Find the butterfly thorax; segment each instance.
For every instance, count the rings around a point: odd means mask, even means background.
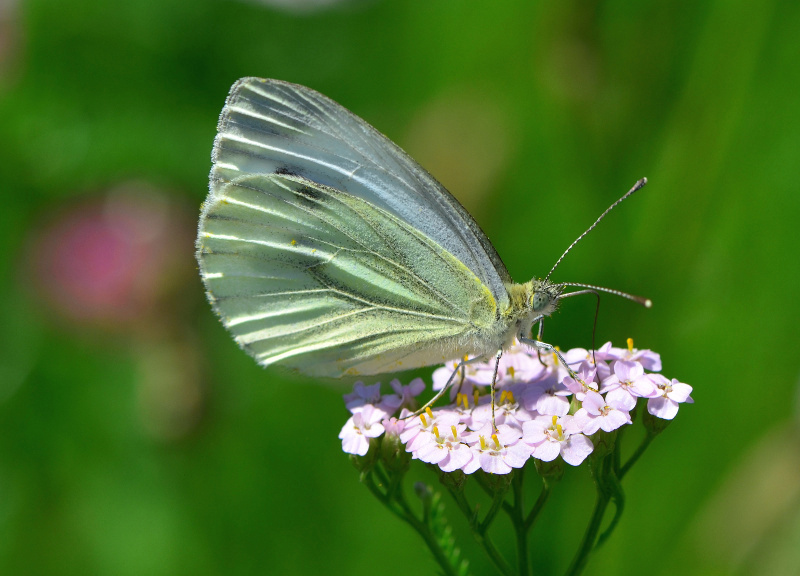
[[[533,323],[544,317],[549,316],[557,309],[559,297],[563,289],[562,285],[535,278],[525,284],[506,284],[509,296],[509,306],[502,314],[505,324],[508,328],[507,337],[511,341],[520,334],[529,336]]]

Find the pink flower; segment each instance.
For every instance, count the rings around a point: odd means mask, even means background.
[[[610,368],[606,361],[615,359],[610,352],[612,349],[611,342],[607,342],[593,353],[589,350],[579,348],[571,349],[564,354],[565,359],[575,371],[579,371],[593,369],[598,373],[598,377],[602,380],[610,375]],[[580,363],[580,368],[574,365]],[[594,365],[596,360],[597,366]]]
[[[592,391],[597,392],[599,388],[596,378],[596,370],[585,363],[578,373],[578,376],[582,382],[567,376],[562,381],[566,388],[574,395],[577,400],[582,402],[587,391]]]
[[[437,430],[446,430],[451,426],[459,424],[460,417],[458,413],[446,407],[434,410],[429,408],[423,413],[416,417],[406,421],[405,429],[400,433],[400,439],[406,446],[406,451],[415,453],[424,445],[429,442],[434,441],[437,434]]]
[[[528,383],[536,381],[546,376],[547,366],[541,363],[534,353],[532,356],[529,351],[515,342],[502,356],[498,368],[498,383],[502,386],[506,386],[518,383]]]
[[[438,426],[432,427],[432,434],[425,436],[425,441],[417,443],[417,448],[413,453],[414,457],[424,462],[436,464],[445,472],[451,472],[464,466],[474,457],[468,446],[462,442],[462,436],[466,428],[463,424],[454,424],[448,429],[439,430]]]
[[[385,429],[385,433],[387,437],[392,436],[399,437],[403,431],[405,427],[406,420],[395,418],[397,417],[392,417],[383,419],[381,423]]]
[[[543,461],[552,461],[560,454],[564,461],[574,466],[578,465],[593,451],[593,445],[590,439],[583,435],[575,423],[573,416],[552,416],[540,418],[523,423],[523,442],[531,447],[533,457]]]
[[[158,306],[168,293],[177,276],[184,272],[181,263],[187,255],[182,251],[193,234],[191,224],[170,203],[168,195],[144,183],[131,182],[117,187],[101,197],[90,199],[65,208],[36,232],[28,260],[38,292],[56,312],[70,320],[85,323],[94,323],[127,330],[158,310]]]
[[[621,360],[614,363],[614,374],[602,382],[601,392],[606,394],[606,401],[612,406],[621,410],[631,411],[635,406],[637,397],[651,398],[657,394],[657,390],[651,379],[644,374],[644,369],[639,362]]]
[[[425,389],[425,384],[422,378],[414,378],[408,385],[404,385],[397,379],[392,380],[390,384],[395,393],[400,399],[399,407],[404,407],[417,406],[416,399]]]
[[[541,415],[549,415],[564,416],[568,413],[570,401],[566,398],[573,394],[562,381],[558,381],[554,378],[549,378],[528,386],[522,396],[522,402],[526,409],[536,412]]]
[[[395,413],[402,403],[402,399],[396,395],[388,395],[382,396],[380,392],[381,385],[379,382],[371,385],[366,385],[362,382],[356,382],[354,385],[354,391],[344,396],[345,405],[351,413],[359,412],[363,407],[369,405],[383,413],[384,417],[388,417]]]
[[[450,399],[454,400],[457,394],[462,393],[472,397],[475,386],[481,387],[491,385],[491,380],[493,373],[493,366],[491,369],[484,363],[472,363],[466,365],[459,369],[459,373],[454,376],[452,385],[450,389]],[[432,376],[432,387],[434,391],[439,391],[444,387],[455,371],[460,361],[454,360],[435,370]]]
[[[374,409],[373,405],[365,405],[361,410],[357,412],[349,419],[340,432],[339,437],[342,441],[343,452],[363,456],[368,452],[369,446],[369,439],[380,436],[384,433],[385,429],[380,422],[385,416],[384,412]]]
[[[647,408],[649,413],[659,418],[670,420],[674,418],[678,411],[678,403],[693,403],[694,401],[689,394],[693,391],[691,386],[680,382],[676,379],[669,380],[660,374],[650,374],[649,378],[653,381],[657,388],[659,395],[648,400]]]
[[[522,394],[528,385],[515,385],[509,387],[496,390],[494,416],[496,425],[504,424],[521,429],[523,422],[531,419],[535,415],[521,406],[516,397],[517,393]],[[473,409],[468,421],[465,422],[472,431],[491,423],[492,415],[491,399],[488,395],[481,398],[481,403]]]
[[[505,425],[498,425],[497,433],[492,433],[490,422],[480,430],[470,433],[467,441],[474,457],[461,469],[467,474],[474,473],[479,467],[488,473],[499,474],[507,474],[514,468],[521,468],[530,456],[530,449],[525,443],[521,442],[522,434],[521,430]]]
[[[369,386],[359,381],[354,384],[353,392],[349,394],[344,395],[344,401],[346,406],[351,412],[355,409],[367,404],[377,404],[380,400],[380,382]]]
[[[628,338],[627,345],[627,349],[621,348],[610,348],[608,358],[627,361],[637,361],[647,370],[658,372],[662,370],[662,365],[660,355],[650,350],[640,350],[633,348],[633,338]]]
[[[634,350],[630,341],[627,349],[612,348],[608,342],[595,352],[596,368],[590,350],[574,349],[563,353],[570,365],[578,367],[577,378],[570,377],[553,354],[543,354],[541,363],[534,350],[513,346],[500,360],[493,404],[485,390],[494,372],[494,360],[467,365],[457,379],[461,384],[452,395],[456,402],[434,409],[428,408],[419,416],[408,418],[425,383],[418,378],[405,387],[397,379],[391,382],[394,394],[381,396],[379,384],[369,386],[359,383],[345,398],[348,407],[354,414],[340,434],[345,451],[360,454],[368,453],[370,439],[382,432],[397,439],[414,458],[437,465],[446,473],[459,469],[468,474],[480,469],[493,474],[505,474],[524,465],[531,456],[542,461],[551,461],[559,457],[572,466],[580,465],[595,448],[589,436],[601,430],[609,432],[631,422],[630,411],[640,397],[648,398],[648,412],[666,420],[674,417],[681,402],[692,402],[690,386],[652,373],[646,374],[642,362],[660,367],[660,358],[654,352]],[[440,388],[452,374],[456,362],[434,372],[435,388]],[[583,405],[574,415],[569,415],[570,395]],[[388,418],[400,408],[399,418]],[[598,374],[606,377],[598,383]]]
[[[574,423],[585,435],[592,435],[600,429],[610,432],[626,424],[631,424],[632,422],[628,411],[617,409],[607,404],[605,399],[599,393],[591,391],[587,392],[581,408],[574,414]]]

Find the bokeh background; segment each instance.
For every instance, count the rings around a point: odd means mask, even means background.
[[[608,205],[644,175],[651,184],[616,211],[563,262],[554,279],[590,282],[652,297],[651,311],[604,296],[596,339],[623,345],[625,337],[662,353],[664,372],[694,386],[694,398],[626,478],[627,508],[615,535],[592,559],[587,574],[800,574],[800,434],[798,428],[800,153],[800,4],[791,0],[573,1],[251,0],[1,0],[0,11],[0,574],[46,575],[432,574],[436,567],[420,540],[369,496],[336,438],[347,416],[341,397],[351,384],[323,384],[257,367],[230,339],[206,303],[192,253],[197,215],[206,190],[216,120],[230,85],[240,76],[272,77],[308,85],[342,103],[396,141],[444,183],[476,217],[519,282],[546,273],[565,247]],[[588,518],[593,489],[584,466],[568,472],[532,537],[539,574],[563,573]],[[590,345],[594,301],[569,299],[547,328],[547,340],[564,348]],[[463,530],[461,542],[476,575],[493,573]],[[493,534],[503,550],[514,547],[502,518]]]

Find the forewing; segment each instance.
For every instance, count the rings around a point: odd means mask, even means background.
[[[437,363],[459,352],[459,343],[487,330],[496,320],[496,304],[488,288],[457,259],[403,221],[361,199],[296,176],[250,174],[222,185],[204,206],[198,238],[198,259],[211,302],[238,343],[264,365],[279,363],[312,375],[337,377],[346,374],[373,374]]]
[[[509,304],[505,285],[511,282],[510,276],[494,248],[472,217],[444,187],[396,145],[364,121],[330,99],[306,87],[274,80],[243,78],[233,86],[220,118],[213,156],[214,166],[211,175],[212,194],[216,194],[229,182],[245,174],[290,173],[356,196],[395,215],[432,239],[468,267],[490,290],[502,310]]]

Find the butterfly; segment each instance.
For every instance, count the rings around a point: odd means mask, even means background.
[[[601,287],[572,283],[552,283],[547,276],[520,284],[513,281],[493,245],[461,204],[419,164],[373,127],[337,103],[310,88],[277,80],[242,78],[233,85],[220,117],[212,157],[209,194],[202,208],[196,247],[201,276],[213,307],[238,344],[264,366],[279,364],[312,376],[329,377],[373,375],[444,363],[453,358],[487,358],[501,355],[515,340],[559,354],[551,345],[530,338],[533,325],[554,313],[561,298],[586,292],[609,291],[649,305],[649,300]],[[645,184],[643,179],[611,208]],[[564,294],[566,286],[579,286],[585,290]]]

